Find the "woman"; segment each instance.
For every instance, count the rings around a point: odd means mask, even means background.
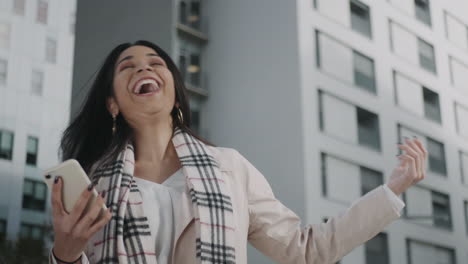
[[[50,255],[51,263],[247,263],[246,245],[248,241],[266,255],[281,263],[334,263],[353,249],[371,238],[399,216],[404,203],[397,197],[408,188],[425,177],[426,151],[418,139],[407,140],[398,146],[403,152],[399,166],[395,168],[387,183],[375,189],[354,203],[346,212],[323,223],[301,229],[299,218],[275,198],[264,176],[236,150],[214,146],[191,131],[189,108],[181,76],[172,60],[161,48],[147,41],[119,45],[109,54],[100,70],[81,111],[64,133],[61,146],[64,159],[75,158],[81,163],[93,182],[88,189],[95,189],[101,194],[87,214],[82,212],[91,195],[86,189],[70,214],[64,211],[61,199],[61,179],[57,176],[52,193],[52,199],[55,242]],[[103,202],[110,209],[101,220],[96,219]]]

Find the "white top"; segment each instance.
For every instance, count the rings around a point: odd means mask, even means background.
[[[136,177],[134,179],[142,196],[144,212],[148,219],[149,224],[152,236],[154,236],[156,242],[155,249],[158,263],[171,263],[172,251],[175,233],[174,207],[178,205],[182,194],[185,190],[185,179],[181,168],[161,184]]]

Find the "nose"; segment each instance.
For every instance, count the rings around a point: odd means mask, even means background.
[[[145,69],[149,71],[153,71],[153,69],[148,65],[141,67],[137,70],[137,73],[141,73],[140,72],[145,70]]]

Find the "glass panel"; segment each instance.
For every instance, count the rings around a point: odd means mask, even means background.
[[[0,59],[0,84],[6,84],[7,76],[7,61],[5,60]]]
[[[41,95],[42,93],[44,76],[43,72],[37,70],[33,70],[32,75],[31,92],[36,95]]]
[[[45,200],[46,198],[46,188],[45,184],[38,182],[36,182],[35,185],[35,189],[34,198],[38,199],[39,200]]]
[[[0,23],[0,48],[8,49],[9,48],[10,36],[10,25],[5,23]]]
[[[377,150],[380,150],[380,138],[379,131],[378,116],[375,114],[363,109],[358,107],[357,109],[358,129],[358,136],[360,145],[365,145]]]
[[[32,227],[32,232],[31,237],[34,239],[38,239],[36,240],[42,239],[42,229],[39,227],[36,226]]]
[[[200,29],[200,2],[196,1],[192,1],[190,7],[190,15],[188,18],[191,27],[198,29]]]
[[[38,139],[30,136],[29,138],[28,136],[27,147],[27,152],[30,153],[36,154],[37,152],[38,143]]]
[[[426,117],[439,123],[441,123],[441,116],[439,102],[439,98],[438,94],[424,87],[423,88],[424,105],[425,115]]]
[[[351,14],[351,25],[353,29],[365,35],[366,36],[371,37],[371,25],[370,20],[369,7],[366,5],[356,0],[352,0],[350,4]]]
[[[358,53],[354,51],[354,81],[356,85],[370,91],[375,93],[375,83],[374,64],[373,60]]]
[[[388,244],[387,235],[383,233],[381,233],[376,236],[367,242],[366,242],[365,246],[366,264],[373,264],[377,263],[382,264],[388,264],[389,262],[388,251]]]
[[[45,24],[47,23],[48,9],[48,3],[45,1],[40,0],[38,1],[37,12],[37,22],[43,23]]]
[[[434,49],[432,45],[424,41],[425,40],[418,39],[419,57],[419,61],[421,66],[425,69],[435,73],[436,71],[435,58]]]
[[[431,20],[430,9],[429,0],[415,0],[415,14],[418,20],[419,20],[429,26],[431,26]]]
[[[27,196],[31,195],[32,197],[34,190],[34,186],[33,182],[29,180],[25,180],[23,186],[23,194],[25,195],[29,195]]]
[[[464,204],[464,208],[465,218],[466,232],[468,236],[468,201],[465,201]]]
[[[56,61],[56,54],[57,44],[55,40],[50,38],[47,38],[46,47],[46,59],[48,62],[55,63]]]
[[[432,191],[432,201],[434,217],[434,225],[439,227],[450,228],[452,227],[451,221],[450,202],[448,195],[443,194]]]
[[[14,141],[13,133],[6,131],[0,131],[0,158],[11,160],[12,159],[13,139]]]
[[[30,236],[31,231],[31,227],[27,225],[22,224],[20,228],[20,237],[22,238],[26,238]]]
[[[185,24],[187,23],[187,6],[185,2],[180,2],[179,7],[179,15],[180,23]]]
[[[25,13],[25,0],[14,0],[14,12],[19,15],[24,15]]]
[[[382,173],[368,168],[362,167],[360,167],[361,175],[361,194],[363,195],[383,184],[383,175]]]
[[[427,149],[429,156],[429,167],[432,171],[445,175],[446,173],[446,167],[445,156],[444,145],[441,143],[430,138],[427,138]]]

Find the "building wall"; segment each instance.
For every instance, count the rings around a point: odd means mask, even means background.
[[[316,135],[305,139],[306,186],[313,186],[311,192],[306,193],[306,217],[309,222],[319,222],[325,217],[333,216],[346,209],[347,205],[339,200],[352,201],[357,187],[355,171],[348,163],[364,166],[383,172],[386,180],[397,163],[395,157],[398,152],[396,144],[404,136],[416,135],[426,143],[433,139],[443,144],[447,170],[445,176],[429,169],[427,179],[410,190],[406,196],[408,216],[431,215],[433,211],[431,190],[449,195],[453,229],[447,230],[434,226],[433,219],[401,219],[390,225],[384,232],[388,234],[390,263],[410,263],[406,254],[412,255],[412,263],[430,263],[414,256],[422,252],[432,256],[445,254],[433,249],[433,245],[454,249],[457,263],[465,263],[468,258],[466,254],[467,234],[463,203],[467,198],[467,185],[462,180],[463,173],[459,168],[467,163],[460,160],[460,150],[466,151],[465,124],[467,96],[464,92],[465,67],[468,57],[466,38],[468,21],[462,14],[468,7],[463,1],[430,1],[432,26],[427,26],[415,17],[414,1],[359,1],[369,7],[372,37],[367,37],[352,28],[349,1],[299,0],[297,6],[298,17],[301,81],[304,115],[304,135]],[[362,107],[378,115],[380,128],[381,151],[376,151],[362,146],[355,140],[356,122],[352,107]],[[353,61],[350,50],[364,54],[374,61],[376,85],[376,93],[371,93],[357,86],[352,75]],[[324,152],[348,162],[337,166],[336,172],[325,169],[326,173],[336,185],[336,191],[325,197],[320,190],[321,177],[316,177],[322,170],[319,154]],[[425,113],[423,93],[425,88],[436,92],[440,100],[441,122],[432,121]],[[435,52],[436,74],[420,66],[418,38],[432,44]],[[361,246],[345,257],[341,263],[365,263],[365,247]],[[319,98],[319,90],[334,97],[325,102],[321,110],[324,116],[324,129],[320,128]],[[448,18],[450,24],[446,26],[447,12],[458,18]],[[423,244],[411,244],[408,239],[419,241]],[[450,263],[446,258],[442,257],[441,263]],[[415,245],[407,252],[408,244]],[[449,67],[452,58],[453,71]]]
[[[8,239],[16,239],[22,223],[37,224],[44,224],[49,217],[49,198],[46,202],[47,206],[46,211],[38,211],[22,209],[23,189],[24,178],[42,181],[42,171],[58,163],[57,153],[59,144],[60,134],[68,122],[71,97],[71,76],[73,59],[74,37],[73,27],[76,1],[48,0],[47,23],[37,23],[38,1],[25,1],[24,14],[14,12],[14,1],[0,1],[0,22],[9,25],[9,38],[7,46],[0,48],[0,58],[8,61],[6,85],[0,85],[0,129],[10,131],[14,133],[12,160],[0,159],[0,219],[7,221],[6,233]],[[27,136],[33,136],[38,138],[38,145],[37,162],[35,166],[26,165]],[[43,72],[42,92],[38,94],[32,93],[32,73],[34,69]],[[46,43],[49,38],[55,40],[56,46],[56,62],[48,62],[46,55]]]

